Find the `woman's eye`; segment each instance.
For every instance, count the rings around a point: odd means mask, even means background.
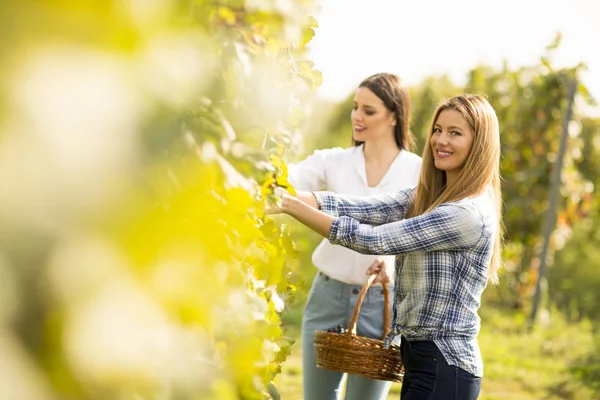
[[[451,134],[455,136],[460,136],[461,134],[460,132],[456,131],[452,131]]]
[[[433,134],[437,134],[441,133],[441,130],[438,128],[434,128],[433,130]]]
[[[374,112],[372,111],[366,111],[365,114],[370,116],[374,114]]]

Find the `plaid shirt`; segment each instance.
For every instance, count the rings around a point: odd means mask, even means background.
[[[396,274],[394,306],[391,331],[386,340],[387,344],[399,333],[408,340],[431,340],[436,344],[449,364],[457,366],[479,377],[483,376],[483,365],[477,339],[480,328],[480,319],[477,313],[483,291],[487,284],[487,275],[497,230],[496,213],[493,203],[487,195],[481,195],[442,205],[427,214],[407,219],[403,219],[408,206],[413,198],[415,189],[411,188],[392,194],[386,194],[365,198],[322,192],[314,193],[321,210],[335,217],[329,236],[331,243],[341,245],[365,254],[396,255]]]

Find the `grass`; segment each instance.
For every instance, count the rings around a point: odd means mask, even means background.
[[[600,393],[593,391],[588,383],[577,378],[573,371],[582,361],[595,352],[594,337],[590,323],[569,324],[558,315],[545,327],[539,327],[528,331],[525,319],[522,315],[509,315],[496,312],[485,315],[479,340],[483,355],[486,375],[483,382],[481,400],[512,399],[517,400],[600,400]]]
[[[482,317],[482,329],[479,340],[484,359],[485,373],[479,400],[600,400],[600,389],[592,382],[580,379],[576,371],[584,367],[584,361],[597,352],[591,325],[587,323],[569,324],[558,316],[549,322],[547,326],[528,331],[524,316],[487,310]],[[280,391],[282,400],[302,400],[301,348],[297,310],[288,321],[290,328],[288,333],[298,340],[292,348],[292,353],[283,366],[282,374],[277,377],[276,383]],[[401,384],[394,383],[387,399],[399,399]]]

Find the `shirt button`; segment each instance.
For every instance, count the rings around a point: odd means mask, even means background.
[[[352,292],[355,296],[356,295],[359,293],[359,290],[355,288],[355,290],[354,288]]]
[[[324,279],[327,281],[331,278],[330,277],[326,275]]]

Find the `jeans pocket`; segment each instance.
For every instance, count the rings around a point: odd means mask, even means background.
[[[409,341],[408,346],[410,347],[410,351],[416,359],[430,361],[437,361],[438,349],[433,341]]]
[[[481,383],[482,379],[470,373],[463,369],[458,367],[454,367],[456,376],[455,381],[455,391],[456,399],[467,400],[477,400],[481,389]]]
[[[458,379],[470,381],[476,381],[482,379],[461,368],[454,366],[455,370],[456,378]]]

